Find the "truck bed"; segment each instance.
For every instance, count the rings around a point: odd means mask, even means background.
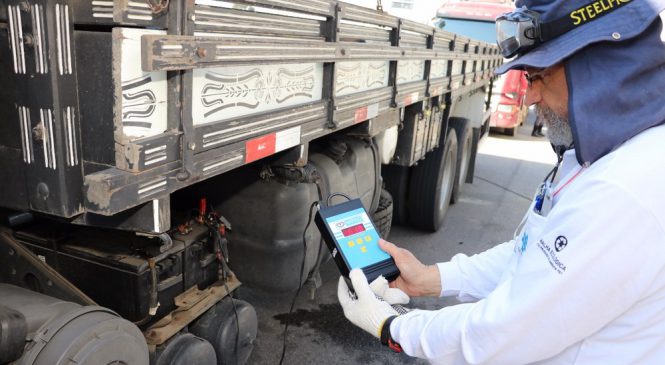
[[[306,155],[309,141],[363,123],[370,135],[398,124],[401,107],[439,96],[443,106],[455,95],[467,93],[488,83],[494,69],[503,61],[494,46],[358,6],[327,0],[282,2],[273,0],[215,2],[207,0],[173,2],[168,12],[157,12],[141,2],[114,1],[111,5],[95,5],[82,1],[61,2],[32,1],[28,12],[19,1],[7,0],[1,16],[3,42],[11,48],[2,54],[2,83],[15,86],[13,92],[4,91],[2,110],[9,130],[0,140],[0,165],[14,171],[19,179],[0,182],[7,198],[0,201],[4,207],[41,212],[86,223],[104,219],[131,220],[137,211],[153,211],[153,231],[168,229],[168,195],[179,189],[275,154]]]

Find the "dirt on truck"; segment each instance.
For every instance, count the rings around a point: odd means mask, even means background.
[[[360,200],[384,238],[395,223],[432,231],[440,228],[449,205],[458,199],[465,183],[471,181],[478,143],[489,122],[493,70],[503,61],[496,46],[457,34],[388,15],[384,12],[329,0],[186,0],[108,1],[39,0],[2,0],[0,10],[0,117],[0,166],[5,176],[0,181],[0,363],[25,364],[182,364],[244,364],[252,352],[252,341],[260,335],[254,306],[233,293],[240,285],[270,293],[296,290],[306,282],[320,284],[319,267],[330,258],[314,225],[309,225],[312,204],[338,193]]]

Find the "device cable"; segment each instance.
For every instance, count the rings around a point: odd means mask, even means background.
[[[226,263],[224,263],[222,272],[223,278],[222,277],[224,287],[231,302],[233,309],[235,318],[236,326],[236,332],[234,341],[235,341],[234,345],[236,365],[238,364],[238,358],[239,350],[238,352],[240,330],[239,325],[239,318],[236,305],[231,292],[228,286],[227,282],[229,277],[234,275]],[[221,239],[221,235],[218,231],[217,233],[220,237],[219,241],[218,239],[220,253],[223,252],[222,240]],[[223,257],[221,258],[222,262],[225,258]],[[228,262],[228,256],[227,254],[226,259]]]
[[[317,275],[319,272],[322,260],[321,257],[321,253],[323,248],[324,242],[322,236],[319,240],[319,246],[317,252],[315,264],[311,271],[312,275]],[[317,189],[319,200],[322,201],[324,196],[323,189],[321,186],[321,179],[317,177],[314,181]],[[317,288],[316,285],[316,279],[311,277],[314,282],[314,287],[311,294],[310,299],[314,301],[315,292]],[[326,191],[329,190],[327,184],[326,185]]]
[[[234,312],[235,319],[236,323],[236,328],[235,345],[234,343],[235,351],[235,361],[236,365],[238,364],[239,351],[238,346],[239,348],[239,336],[240,332],[239,323],[239,319],[237,310],[235,302],[227,284],[226,280],[224,280],[224,286],[227,293],[230,299]]]
[[[235,361],[237,365],[239,352],[238,350],[240,333],[239,318],[236,305],[231,292],[228,286],[227,282],[230,277],[235,276],[228,265],[229,259],[228,246],[224,241],[223,234],[225,235],[227,226],[221,222],[222,221],[219,215],[214,209],[212,204],[209,204],[210,211],[206,220],[206,223],[212,236],[214,248],[216,245],[217,253],[217,258],[222,269],[222,281],[233,308],[236,325],[236,331],[234,341]]]
[[[330,206],[331,199],[336,196],[341,196],[347,199],[347,201],[353,200],[350,197],[343,193],[333,193],[328,196],[326,201],[326,205]]]
[[[317,202],[312,203],[309,209],[309,214],[307,223],[303,232],[303,259],[301,263],[299,278],[299,284],[296,293],[293,298],[290,306],[289,313],[286,318],[284,331],[283,338],[283,346],[280,360],[279,364],[282,365],[284,360],[286,349],[288,326],[289,326],[290,318],[294,308],[296,300],[298,297],[302,288],[302,280],[306,258],[307,251],[306,242],[306,233],[311,223],[312,219],[312,215],[313,209],[319,204],[318,200]]]

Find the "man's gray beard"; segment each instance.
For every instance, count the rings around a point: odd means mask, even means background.
[[[542,106],[536,105],[537,118],[541,118],[547,128],[546,135],[550,142],[555,146],[563,146],[568,147],[573,144],[573,138],[571,129],[568,118],[565,118],[557,114],[550,108]]]

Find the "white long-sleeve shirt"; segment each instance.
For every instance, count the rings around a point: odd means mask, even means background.
[[[543,364],[662,365],[665,361],[665,125],[641,133],[585,169],[578,164],[572,151],[565,153],[561,179],[552,191],[556,192],[551,210],[545,217],[534,213],[532,204],[524,230],[517,238],[474,256],[456,255],[450,262],[439,264],[444,295],[456,295],[463,301],[471,299],[478,301],[446,307],[436,311],[415,310],[392,321],[391,333],[407,354],[427,359],[436,364]]]

